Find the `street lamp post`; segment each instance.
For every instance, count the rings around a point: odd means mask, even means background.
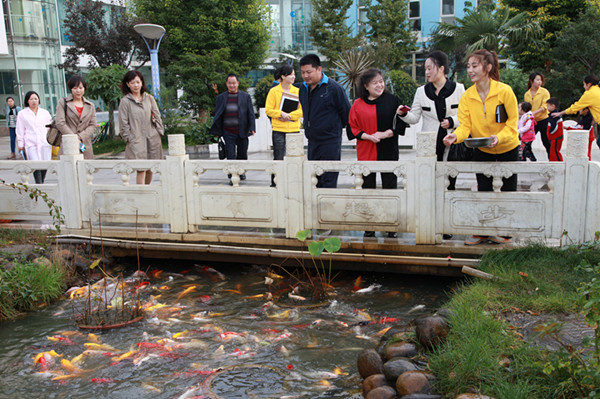
[[[142,37],[147,46],[150,53],[152,77],[152,89],[154,97],[159,98],[160,82],[158,56],[159,45],[165,33],[165,28],[159,25],[151,24],[138,24],[134,26],[134,30]]]

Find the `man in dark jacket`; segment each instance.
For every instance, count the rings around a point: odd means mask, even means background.
[[[319,57],[313,54],[303,56],[300,62],[302,77],[304,81],[299,90],[299,97],[303,112],[303,125],[308,142],[308,160],[341,160],[342,129],[348,125],[348,119],[350,104],[344,89],[336,82],[325,75],[322,71]],[[338,172],[328,172],[318,177],[317,187],[333,188],[337,186]]]
[[[239,84],[238,77],[234,74],[229,74],[226,79],[226,83],[228,91],[217,96],[215,115],[211,129],[211,133],[224,138],[226,146],[227,159],[248,159],[247,153],[249,141],[248,137],[255,134],[255,116],[251,97],[248,93],[238,90]],[[240,175],[240,180],[245,180],[245,175]]]

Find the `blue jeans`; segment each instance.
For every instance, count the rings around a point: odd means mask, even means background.
[[[242,138],[237,134],[235,134],[225,131],[224,130],[223,135],[226,146],[227,159],[231,160],[238,159],[243,160],[247,160],[248,156],[247,154],[249,141],[248,138]]]
[[[15,154],[16,136],[16,128],[9,128],[10,138],[10,143],[11,153],[14,154]]]
[[[341,135],[339,141],[327,142],[316,142],[313,140],[308,140],[308,150],[307,152],[308,160],[322,161],[331,160],[341,160]],[[336,188],[337,186],[338,172],[326,172],[318,178],[317,188]]]

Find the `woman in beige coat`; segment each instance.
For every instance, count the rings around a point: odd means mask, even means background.
[[[128,71],[121,82],[121,89],[124,95],[119,106],[119,131],[121,138],[127,142],[125,155],[127,159],[163,159],[161,136],[165,133],[160,113],[154,97],[149,94],[142,75],[139,71]],[[136,180],[137,184],[150,184],[153,173],[149,170],[138,171]]]
[[[92,139],[96,128],[96,113],[94,104],[83,97],[87,86],[83,78],[78,75],[74,75],[68,80],[67,85],[72,94],[59,100],[55,118],[56,126],[62,134],[76,134],[80,142],[80,149],[84,149],[81,144],[85,146],[83,153],[85,159],[93,159]],[[59,156],[63,153],[61,147],[59,152]],[[65,111],[65,101],[66,103],[66,114]]]

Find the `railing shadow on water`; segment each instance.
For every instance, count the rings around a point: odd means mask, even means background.
[[[417,135],[416,159],[412,160],[365,162],[349,161],[306,161],[302,133],[288,134],[286,158],[282,161],[260,160],[190,160],[186,154],[183,135],[169,135],[169,155],[163,160],[84,160],[77,147],[77,138],[66,135],[63,139],[63,154],[59,161],[0,161],[0,175],[4,181],[31,184],[33,170],[48,169],[46,184],[37,186],[61,205],[67,229],[79,230],[96,223],[100,214],[107,225],[134,223],[137,210],[140,223],[168,225],[171,233],[189,233],[205,228],[230,228],[281,229],[289,239],[299,231],[307,229],[328,229],[346,231],[371,230],[414,234],[416,244],[440,244],[442,234],[472,234],[512,236],[516,240],[561,240],[564,230],[575,243],[592,239],[600,221],[600,212],[595,208],[599,198],[600,164],[587,160],[588,132],[571,130],[569,134],[565,162],[507,162],[501,163],[437,162],[435,155],[435,132],[422,132]],[[47,220],[47,208],[6,187],[0,187],[4,200],[0,204],[0,219]],[[398,189],[361,189],[365,175],[382,172],[393,173],[398,181]],[[317,188],[318,179],[324,172],[340,172],[338,188]],[[494,192],[477,192],[474,176],[477,172],[493,178]],[[516,173],[519,177],[519,192],[501,192],[502,179]],[[156,176],[151,185],[135,185],[135,175],[138,170],[151,170]],[[457,177],[457,190],[448,190],[449,177]],[[270,186],[270,175],[275,175],[275,187]]]

